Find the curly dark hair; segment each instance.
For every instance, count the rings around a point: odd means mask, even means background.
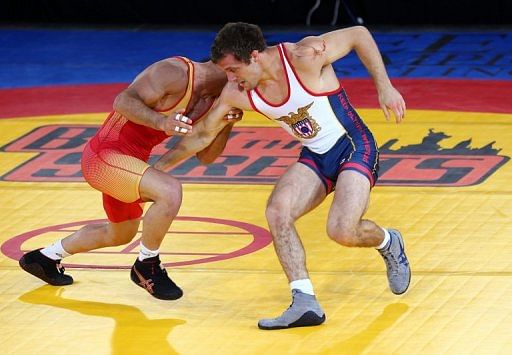
[[[250,63],[251,53],[254,50],[262,51],[266,49],[267,45],[262,32],[259,26],[242,22],[237,22],[235,23],[227,23],[217,34],[211,47],[211,59],[215,64],[226,55],[231,54],[238,60],[248,64]]]

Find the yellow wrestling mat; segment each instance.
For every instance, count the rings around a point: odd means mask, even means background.
[[[388,290],[384,262],[375,250],[344,248],[329,240],[324,229],[331,198],[297,224],[308,255],[308,266],[318,299],[326,312],[327,322],[317,327],[270,331],[258,330],[257,319],[278,316],[290,303],[290,290],[271,245],[264,214],[265,204],[276,177],[295,154],[279,155],[291,145],[274,151],[272,138],[281,139],[281,131],[266,120],[248,114],[239,125],[226,152],[234,160],[226,172],[199,167],[176,170],[185,182],[183,206],[161,249],[170,274],[186,293],[182,299],[169,302],[155,299],[129,281],[129,268],[137,254],[136,244],[68,257],[65,261],[76,283],[66,287],[50,287],[20,270],[16,261],[21,252],[46,245],[91,221],[105,218],[99,193],[80,180],[78,165],[80,148],[66,142],[76,141],[102,122],[106,114],[51,116],[0,120],[0,208],[2,253],[0,263],[0,345],[2,354],[455,354],[512,354],[512,186],[512,131],[510,114],[469,113],[409,110],[406,122],[399,126],[385,122],[379,109],[358,110],[374,133],[382,149],[381,183],[374,189],[367,217],[382,225],[402,230],[413,275],[408,293],[397,297]],[[263,147],[251,139],[251,133],[268,138]],[[253,144],[255,155],[240,158]]]

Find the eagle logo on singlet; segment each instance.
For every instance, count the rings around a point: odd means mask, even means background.
[[[304,139],[310,139],[315,137],[321,129],[321,128],[313,118],[309,114],[308,110],[313,104],[313,102],[308,105],[304,107],[298,108],[298,113],[291,112],[286,116],[282,116],[276,120],[283,121],[289,126],[296,137]]]

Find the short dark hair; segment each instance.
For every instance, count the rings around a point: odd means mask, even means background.
[[[231,54],[238,60],[248,64],[250,63],[251,53],[253,50],[264,51],[267,47],[267,45],[262,32],[259,26],[242,22],[237,22],[235,23],[227,23],[217,34],[211,47],[211,59],[215,64],[226,55]]]

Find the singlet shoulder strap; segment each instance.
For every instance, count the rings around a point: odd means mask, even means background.
[[[289,55],[285,47],[283,42],[278,45],[280,55],[282,59],[283,65],[285,66],[288,79],[292,84],[298,85],[305,91],[309,94],[313,96],[320,96],[329,95],[340,92],[343,88],[340,81],[338,88],[331,91],[323,92],[314,92],[307,87],[303,82],[299,76],[295,68],[289,59],[288,55]]]
[[[191,60],[185,57],[177,56],[175,58],[179,59],[186,63],[188,66],[188,74],[189,72],[188,78],[188,82],[186,91],[182,98],[181,98],[175,106],[176,107],[183,107],[188,106],[188,104],[192,95],[194,79],[194,66]]]
[[[279,53],[282,61],[284,64],[285,68],[287,72],[288,73],[292,72],[292,74],[294,74],[293,67],[288,57],[287,51],[285,47],[284,48],[284,43],[280,43],[278,46]]]

